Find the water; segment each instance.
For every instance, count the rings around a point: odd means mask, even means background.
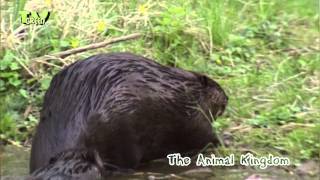
[[[183,167],[169,166],[167,160],[158,160],[140,166],[135,173],[131,174],[114,176],[109,178],[118,180],[133,179],[161,180],[164,179],[185,179],[189,180],[198,179],[230,180],[239,180],[243,179],[256,180],[276,180],[280,179],[282,180],[303,179],[318,180],[320,176],[314,177],[303,177],[299,176],[292,171],[288,171],[283,168],[269,168],[265,171],[249,168],[244,168],[243,166],[224,168],[218,167],[202,168],[194,166]],[[26,148],[20,148],[13,146],[6,146],[1,148],[0,153],[0,170],[1,180],[18,180],[23,179],[28,175],[30,150]]]
[[[13,146],[7,146],[3,147],[0,147],[0,172],[1,180],[5,179],[8,180],[23,179],[27,174],[28,176],[29,166],[29,159],[30,153],[29,149],[25,148],[20,148]]]

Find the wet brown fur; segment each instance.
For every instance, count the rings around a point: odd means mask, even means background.
[[[98,152],[103,162],[111,163],[123,168],[135,168],[142,162],[165,157],[170,153],[183,153],[199,150],[209,143],[218,144],[217,138],[212,131],[210,120],[222,114],[227,104],[227,97],[224,91],[216,82],[204,75],[175,68],[161,65],[149,59],[129,53],[112,53],[96,55],[75,63],[65,68],[54,77],[44,99],[40,122],[33,140],[30,167],[30,173],[47,164],[53,156],[69,149],[79,148],[84,149],[93,149]]]

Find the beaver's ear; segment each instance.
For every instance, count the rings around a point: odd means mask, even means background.
[[[201,84],[206,87],[207,85],[208,87],[208,82],[209,80],[207,76],[203,75],[199,75],[198,78]]]

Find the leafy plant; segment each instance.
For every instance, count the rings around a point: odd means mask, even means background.
[[[19,71],[21,68],[19,64],[15,61],[15,57],[16,58],[12,51],[8,50],[1,61],[0,62],[0,92],[3,91],[9,90],[11,88],[18,88],[18,86],[22,84]]]

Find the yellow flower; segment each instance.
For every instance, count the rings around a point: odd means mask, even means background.
[[[105,31],[107,26],[105,22],[103,21],[99,21],[96,26],[98,32],[104,32]]]
[[[45,0],[45,4],[48,6],[51,6],[52,4],[52,0]]]
[[[218,65],[222,65],[222,61],[220,59],[216,59],[215,61]]]
[[[75,38],[72,38],[70,42],[72,48],[73,47],[74,48],[79,47],[80,43],[79,39]]]
[[[138,8],[138,12],[141,14],[145,15],[147,12],[147,8],[145,4],[141,5],[139,5]]]

